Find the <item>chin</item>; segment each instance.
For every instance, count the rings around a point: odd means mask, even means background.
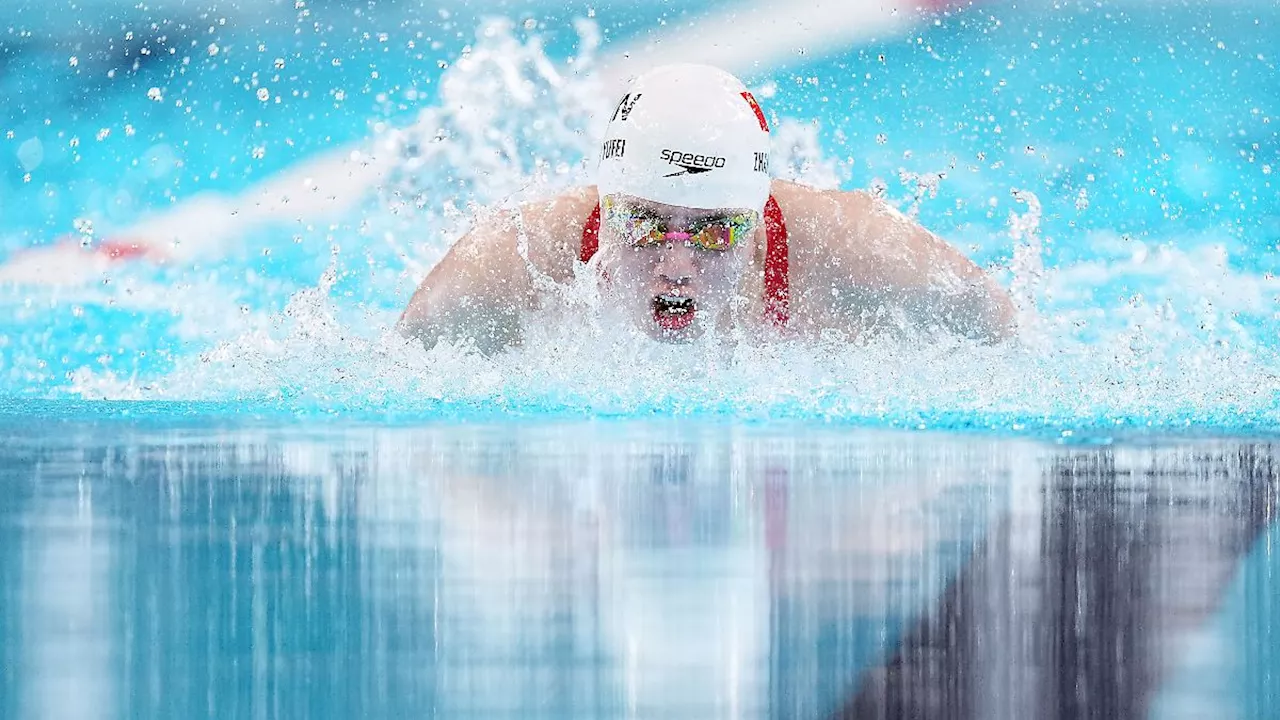
[[[677,344],[688,343],[696,340],[705,334],[705,320],[701,318],[694,318],[686,325],[674,327],[665,326],[652,316],[638,317],[638,323],[643,333],[655,340],[666,343]]]
[[[672,344],[684,344],[693,342],[702,336],[703,332],[697,328],[689,328],[684,330],[674,331],[656,327],[651,327],[649,334],[651,337],[661,342]]]

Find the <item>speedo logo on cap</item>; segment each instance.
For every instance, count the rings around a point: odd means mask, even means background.
[[[661,159],[682,168],[682,170],[663,176],[670,177],[686,174],[696,174],[708,172],[714,169],[723,168],[727,159],[721,156],[705,155],[669,149],[663,149],[660,155]]]

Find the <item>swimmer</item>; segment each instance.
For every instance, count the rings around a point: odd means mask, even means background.
[[[595,269],[605,301],[647,335],[659,341],[681,342],[736,325],[753,336],[806,338],[835,332],[850,338],[908,323],[925,328],[935,327],[990,343],[1010,338],[1015,331],[1015,307],[1002,287],[956,249],[868,192],[822,190],[770,178],[770,127],[760,106],[740,80],[717,67],[676,63],[655,68],[631,81],[612,113],[599,151],[596,184],[480,218],[427,275],[400,318],[398,330],[425,343],[471,341],[483,352],[496,352],[521,342],[523,317],[551,301],[537,274],[558,283],[571,283],[578,262]]]

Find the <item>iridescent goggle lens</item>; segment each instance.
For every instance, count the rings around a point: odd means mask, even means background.
[[[701,219],[690,224],[680,233],[671,232],[666,220],[643,209],[633,208],[629,204],[606,197],[602,202],[605,218],[611,229],[636,247],[651,247],[682,241],[691,246],[710,251],[726,251],[745,241],[759,225],[759,214],[753,211],[743,211]]]

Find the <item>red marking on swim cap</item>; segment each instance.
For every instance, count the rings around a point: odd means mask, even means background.
[[[760,106],[750,92],[742,92],[741,94],[750,106],[755,114],[762,130],[769,133],[769,127],[765,116]]]

